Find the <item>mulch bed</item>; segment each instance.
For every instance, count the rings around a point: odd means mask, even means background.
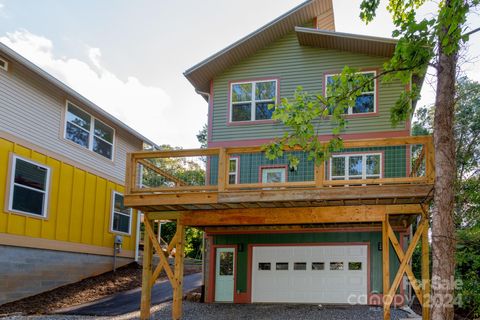
[[[93,301],[116,293],[141,287],[142,267],[135,262],[117,269],[115,273],[109,272],[93,277],[46,292],[17,301],[8,303],[0,306],[0,316],[11,314],[47,314],[52,313],[56,310]],[[186,275],[202,271],[201,266],[189,265],[185,265],[184,274]],[[163,271],[159,279],[167,278]]]

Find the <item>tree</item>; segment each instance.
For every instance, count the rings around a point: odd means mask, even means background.
[[[459,50],[470,34],[476,30],[467,33],[464,26],[470,9],[478,5],[479,0],[444,0],[438,3],[438,13],[434,18],[417,19],[416,12],[427,0],[390,0],[387,9],[391,14],[395,29],[391,34],[399,40],[393,56],[385,65],[382,72],[376,76],[384,81],[399,79],[406,84],[410,82],[411,77],[420,78],[424,76],[428,67],[433,67],[437,74],[437,83],[433,124],[434,136],[436,176],[432,220],[432,279],[445,285],[432,287],[433,301],[448,302],[453,296],[454,290],[452,280],[455,268],[455,231],[453,215],[454,210],[455,156],[454,127],[453,123],[455,106],[455,83]],[[345,67],[341,74],[334,79],[333,83],[327,84],[327,98],[317,95],[310,95],[298,89],[292,103],[285,99],[274,113],[274,118],[280,120],[291,129],[273,143],[265,147],[267,157],[274,158],[282,154],[285,147],[300,146],[316,161],[323,161],[330,151],[341,147],[341,139],[337,136],[326,145],[321,145],[316,137],[315,121],[324,117],[330,113],[336,124],[333,134],[338,135],[345,126],[344,111],[373,79],[367,79],[359,74],[353,69]],[[414,81],[410,89],[401,94],[391,113],[391,119],[393,124],[406,119],[412,114],[411,100],[419,97],[419,88]],[[381,0],[362,0],[360,17],[367,23],[374,19]],[[445,303],[433,303],[431,313],[433,320],[453,319],[453,306]],[[292,157],[291,162],[297,161]]]
[[[207,144],[208,142],[207,138],[208,130],[208,125],[206,124],[204,124],[202,128],[198,133],[196,136],[199,143],[200,143],[202,149],[203,148],[207,148]]]

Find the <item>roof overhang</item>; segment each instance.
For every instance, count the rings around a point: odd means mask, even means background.
[[[205,92],[209,92],[210,88],[210,81],[217,75],[231,66],[252,55],[272,42],[282,37],[293,30],[296,26],[301,25],[316,17],[322,16],[330,12],[333,16],[333,6],[331,0],[308,0],[250,34],[211,56],[184,72],[185,77],[190,81],[197,91]]]
[[[396,45],[398,41],[394,39],[368,36],[346,33],[300,27],[295,27],[295,29],[300,45],[329,49],[335,49],[339,50],[365,54],[373,56],[392,57],[394,53]]]
[[[145,137],[129,126],[83,96],[77,92],[30,61],[12,49],[0,42],[0,53],[10,60],[20,64],[35,74],[66,93],[69,97],[74,99],[83,104],[85,107],[91,109],[85,111],[91,111],[110,121],[114,125],[118,128],[130,134],[138,139],[155,147],[158,148],[158,145],[149,139]]]

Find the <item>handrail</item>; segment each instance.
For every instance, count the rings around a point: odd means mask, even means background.
[[[159,193],[192,192],[235,192],[248,189],[307,188],[317,188],[358,185],[373,185],[434,183],[434,157],[432,136],[416,136],[414,137],[403,137],[349,140],[343,142],[343,149],[356,148],[401,146],[414,145],[422,145],[421,156],[413,165],[413,169],[418,167],[420,161],[425,161],[425,176],[409,176],[393,178],[385,178],[345,180],[330,180],[325,174],[325,162],[315,165],[313,180],[309,181],[289,181],[281,183],[251,183],[229,184],[229,160],[231,156],[242,154],[263,152],[263,146],[258,146],[215,148],[171,150],[157,151],[141,151],[127,154],[126,193]],[[185,181],[160,168],[146,159],[162,158],[196,157],[208,157],[214,156],[218,157],[217,185],[188,185]],[[165,186],[159,187],[143,187],[138,184],[139,165],[143,165],[173,183],[174,187]],[[301,148],[288,148],[284,151],[301,151]]]

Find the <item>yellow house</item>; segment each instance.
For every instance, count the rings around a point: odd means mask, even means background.
[[[124,208],[123,201],[127,152],[140,151],[145,143],[154,146],[153,143],[67,86],[4,45],[0,44],[0,304],[26,297],[111,270],[114,265],[114,240],[121,242],[121,248],[117,251],[115,265],[120,266],[133,261],[137,255],[139,220],[137,211]]]

